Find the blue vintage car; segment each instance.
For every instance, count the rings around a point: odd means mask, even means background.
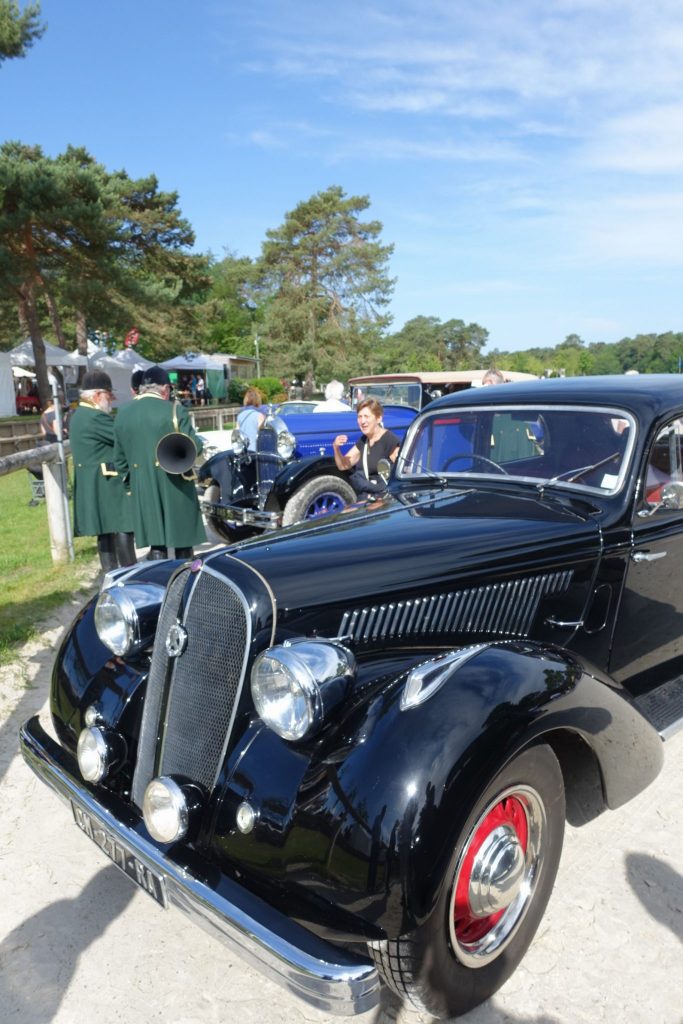
[[[354,411],[321,413],[303,412],[286,404],[269,412],[259,432],[256,452],[250,451],[240,439],[232,452],[220,452],[209,459],[199,470],[199,480],[203,510],[213,530],[229,542],[260,532],[338,511],[357,499],[345,473],[338,469],[333,458],[332,442],[338,434],[347,434],[351,439],[360,435]],[[486,370],[383,374],[352,378],[349,383],[354,406],[363,396],[380,400],[384,408],[384,425],[402,439],[417,413],[434,399],[479,384]],[[505,372],[510,380],[527,379],[533,375]]]

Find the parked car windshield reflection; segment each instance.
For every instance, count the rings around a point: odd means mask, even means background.
[[[635,437],[635,421],[629,413],[615,408],[556,407],[538,405],[435,409],[417,422],[409,432],[398,464],[398,476],[403,478],[461,475],[507,477],[539,484],[575,487],[605,494],[615,493],[621,488],[627,472]]]

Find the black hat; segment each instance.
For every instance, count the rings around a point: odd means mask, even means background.
[[[86,373],[83,378],[80,387],[81,391],[99,390],[106,391],[113,391],[111,378],[106,372],[99,370],[93,370]]]
[[[142,377],[141,385],[170,385],[170,379],[166,370],[162,366],[154,365],[145,370]]]
[[[133,391],[137,393],[142,382],[144,374],[144,369],[137,369],[131,374],[130,386]]]

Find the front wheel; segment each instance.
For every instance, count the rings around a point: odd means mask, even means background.
[[[421,1010],[438,1017],[459,1016],[491,997],[515,970],[529,946],[541,920],[553,886],[561,855],[565,816],[565,798],[561,768],[550,746],[539,745],[528,748],[505,767],[481,795],[456,843],[434,910],[418,929],[406,937],[370,943],[368,948],[383,978],[392,990]]]
[[[340,511],[349,504],[357,500],[356,493],[349,483],[339,477],[326,475],[310,480],[294,493],[287,502],[283,511],[282,526],[288,526],[303,520],[317,519],[321,516]]]

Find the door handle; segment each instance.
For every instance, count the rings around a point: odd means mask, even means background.
[[[647,562],[652,562],[668,556],[666,551],[652,553],[643,551],[638,551],[631,553],[631,560],[636,563]]]

